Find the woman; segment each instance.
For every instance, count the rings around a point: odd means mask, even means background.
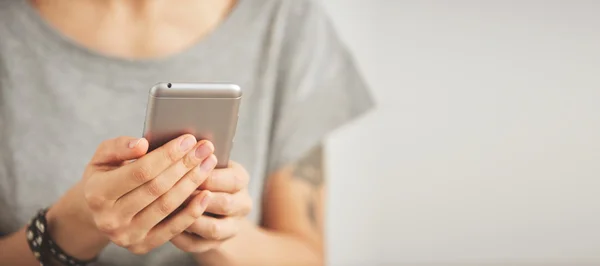
[[[68,265],[83,264],[97,259],[98,265],[323,265],[323,200],[325,193],[321,144],[328,133],[366,111],[373,102],[350,57],[321,10],[308,0],[104,0],[1,0],[0,5],[0,184],[0,265]],[[147,140],[132,137],[140,134],[144,117],[147,91],[151,85],[160,81],[229,81],[239,84],[245,90],[230,168],[216,170],[212,144],[189,136],[181,136],[149,154]],[[357,155],[364,143],[357,143]],[[204,211],[218,215],[201,215]],[[186,202],[182,211],[175,211]]]

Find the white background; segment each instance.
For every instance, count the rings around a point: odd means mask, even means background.
[[[600,1],[405,1],[383,0],[322,0],[341,35],[355,55],[379,102],[379,109],[336,133],[329,144],[331,168],[328,231],[329,265],[600,265]]]

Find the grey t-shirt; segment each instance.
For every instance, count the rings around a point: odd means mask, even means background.
[[[277,169],[296,160],[335,129],[369,109],[373,104],[372,98],[345,47],[337,37],[329,20],[318,6],[307,0],[240,0],[228,18],[213,32],[192,47],[171,57],[152,60],[129,60],[111,57],[87,49],[59,33],[45,22],[26,0],[0,0],[0,234],[8,234],[21,228],[36,211],[51,204],[80,179],[84,167],[101,141],[121,135],[140,136],[142,132],[148,89],[158,81],[234,82],[241,86],[244,93],[232,159],[243,164],[251,175],[250,191],[254,201],[260,202],[264,178]],[[111,244],[101,255],[99,265],[195,265],[191,258],[171,245],[167,244],[144,256],[133,256],[126,250]],[[260,215],[260,204],[256,204],[250,219],[257,222]]]

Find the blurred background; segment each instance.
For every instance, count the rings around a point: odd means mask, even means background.
[[[331,16],[342,37],[354,53],[378,101],[379,109],[333,135],[329,145],[331,169],[328,227],[329,265],[600,265],[600,1],[477,1],[321,0]]]

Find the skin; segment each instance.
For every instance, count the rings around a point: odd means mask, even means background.
[[[149,153],[147,140],[128,137],[120,137],[102,142],[91,159],[80,182],[75,185],[51,207],[47,215],[50,233],[58,244],[68,253],[80,259],[96,257],[110,241],[137,254],[144,254],[169,241],[181,250],[191,253],[201,265],[322,265],[324,261],[323,233],[324,201],[326,188],[323,165],[323,147],[316,147],[300,160],[277,171],[267,179],[264,195],[263,204],[262,225],[255,225],[245,218],[253,206],[247,188],[249,177],[243,166],[231,161],[226,169],[213,169],[217,159],[212,154],[214,148],[210,142],[191,140],[189,135],[184,135]],[[33,3],[45,19],[58,30],[78,43],[105,55],[133,59],[158,58],[178,53],[200,40],[220,23],[236,3],[231,0],[78,0],[38,0]],[[20,231],[0,239],[0,250],[9,251],[0,253],[0,265],[39,265],[27,246],[24,227]],[[192,146],[182,144],[187,137]]]

